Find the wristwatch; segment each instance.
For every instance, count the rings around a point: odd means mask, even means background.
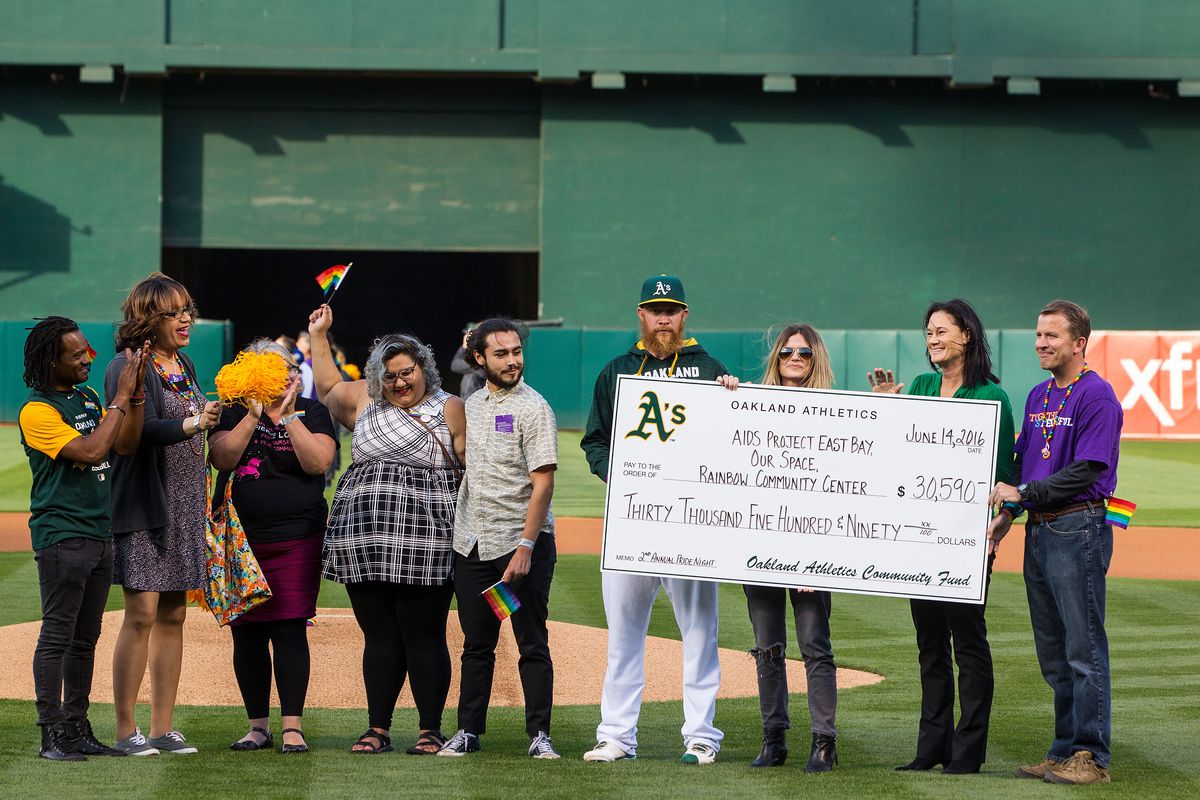
[[[1026,499],[1026,492],[1029,483],[1025,482],[1020,484],[1016,487],[1019,494],[1019,501],[1023,503]]]

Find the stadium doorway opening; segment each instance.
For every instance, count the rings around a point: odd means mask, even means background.
[[[255,337],[293,336],[306,329],[308,315],[320,302],[323,294],[314,277],[329,266],[353,262],[353,268],[331,304],[334,312],[333,336],[351,362],[362,366],[372,341],[380,334],[392,332],[413,333],[433,348],[446,389],[455,392],[460,380],[449,365],[461,341],[464,324],[497,315],[533,320],[538,314],[538,254],[525,252],[420,252],[167,248],[163,250],[164,272],[188,286],[204,318],[232,320],[234,330],[233,348],[239,349]]]

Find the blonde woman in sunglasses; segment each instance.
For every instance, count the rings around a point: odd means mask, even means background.
[[[812,745],[805,772],[827,772],[837,763],[836,740],[837,671],[831,647],[829,620],[832,596],[826,591],[744,585],[756,645],[751,651],[756,661],[760,702],[764,731],[764,742],[760,753],[751,767],[783,766],[788,754],[786,732],[790,725],[785,658],[787,622],[786,609],[789,598],[792,606],[797,644],[804,659],[808,688],[807,697],[812,726]],[[834,377],[827,349],[819,332],[809,324],[789,324],[781,330],[768,354],[760,384],[825,389],[833,387]],[[732,376],[723,376],[717,381],[730,390],[737,388],[738,380]]]

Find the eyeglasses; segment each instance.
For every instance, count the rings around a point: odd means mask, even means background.
[[[412,366],[397,373],[387,372],[383,373],[382,378],[383,383],[394,384],[398,379],[402,379],[407,383],[411,382],[418,367]]]
[[[198,314],[198,309],[194,304],[180,309],[162,312],[162,316],[173,319],[178,319],[185,314],[189,317],[195,319]]]
[[[808,360],[812,358],[813,354],[813,349],[806,347],[797,348],[785,347],[780,349],[778,356],[780,360],[789,360],[794,354],[799,356],[802,360]]]

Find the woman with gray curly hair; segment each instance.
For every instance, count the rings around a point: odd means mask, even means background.
[[[443,391],[431,350],[413,335],[389,334],[374,342],[361,381],[343,382],[326,338],[333,319],[329,305],[321,305],[309,317],[315,385],[319,397],[339,423],[352,431],[352,462],[336,487],[324,545],[324,577],[344,584],[364,638],[363,672],[368,702],[369,727],[353,746],[351,752],[369,754],[392,751],[390,730],[395,704],[407,674],[420,717],[418,741],[406,751],[413,755],[434,754],[446,740],[439,729],[449,687],[451,665],[446,639],[446,625],[453,588],[451,579],[454,514],[465,451],[466,421],[463,401]]]

